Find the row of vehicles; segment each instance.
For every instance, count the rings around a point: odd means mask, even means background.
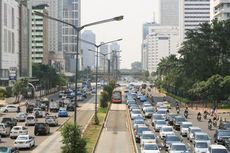
[[[200,128],[195,126],[184,117],[179,114],[169,113],[170,105],[168,102],[156,102],[155,107],[148,101],[147,97],[143,98],[145,96],[140,93],[139,94],[129,93],[127,98],[127,102],[130,113],[131,118],[133,122],[133,128],[135,135],[136,139],[136,143],[140,143],[141,152],[144,153],[152,152],[153,153],[158,153],[164,150],[170,153],[191,153],[189,152],[198,153],[228,153],[226,147],[219,141],[227,138],[230,140],[228,135],[230,135],[230,130],[227,129],[217,130],[214,136],[214,141],[219,144],[211,144],[211,139],[209,135],[204,131]],[[183,143],[183,137],[187,138],[191,143],[192,148],[188,147],[187,143]],[[150,120],[151,124],[150,124],[145,120]],[[219,132],[224,131],[222,134],[218,134]],[[156,134],[158,135],[159,132],[159,138],[157,138]],[[162,141],[161,145],[158,141]]]

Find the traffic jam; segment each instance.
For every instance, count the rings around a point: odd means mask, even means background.
[[[196,117],[197,120],[195,122],[199,122],[205,124],[207,123],[208,129],[214,131],[214,135],[210,135],[204,130],[200,127],[194,124],[194,120],[193,122],[188,120],[188,116],[190,113],[188,107],[182,108],[177,104],[174,106],[163,98],[148,98],[146,90],[144,90],[140,87],[137,87],[133,85],[129,85],[125,91],[126,93],[127,103],[130,115],[132,122],[132,127],[138,152],[143,153],[162,153],[166,152],[173,153],[228,153],[230,150],[230,121],[221,121],[219,125],[215,122],[210,122],[211,115],[207,111],[202,115],[198,113]],[[201,122],[201,117],[205,121]],[[150,86],[147,90],[151,90]]]
[[[65,91],[61,91],[57,94],[52,97],[46,98],[47,97],[34,101],[27,101],[24,105],[19,107],[19,105],[9,104],[5,106],[0,108],[1,113],[0,114],[0,122],[1,120],[0,126],[0,152],[5,151],[1,149],[2,147],[7,151],[14,153],[20,152],[31,152],[35,148],[50,135],[58,130],[67,120],[73,114],[75,103],[74,99],[75,95],[74,96],[74,91],[70,89],[66,89]],[[84,92],[77,92],[77,101],[84,101],[87,97],[88,93]]]

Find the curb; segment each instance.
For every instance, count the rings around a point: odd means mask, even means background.
[[[104,128],[106,120],[107,120],[111,105],[111,101],[108,108],[108,109],[106,113],[106,115],[103,122],[102,126],[99,133],[95,144],[93,148],[92,153],[95,153],[96,151],[97,146],[102,132]]]
[[[137,145],[135,141],[135,138],[133,130],[130,128],[132,127],[131,124],[131,119],[129,114],[129,110],[127,109],[126,110],[128,118],[128,122],[129,126],[128,130],[131,132],[131,136],[132,138],[131,139],[133,147],[133,149],[135,153],[138,153],[138,150]],[[127,104],[126,107],[127,108]]]

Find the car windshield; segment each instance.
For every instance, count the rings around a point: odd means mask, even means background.
[[[134,122],[136,123],[134,124],[145,124],[143,120],[138,120]]]
[[[157,111],[158,114],[166,114],[167,111],[161,110]]]
[[[37,124],[36,127],[40,128],[44,128],[46,126],[43,124]]]
[[[34,117],[30,116],[31,117],[27,117],[27,120],[34,120]]]
[[[229,152],[225,149],[212,149],[212,153],[227,153]]]
[[[0,129],[4,128],[4,127],[1,123],[0,125]]]
[[[7,153],[8,152],[8,148],[6,147],[0,147],[0,153]]]
[[[27,137],[23,136],[19,136],[21,137],[17,137],[17,140],[27,140]]]
[[[2,121],[3,122],[11,121],[11,119],[9,118],[3,118]]]
[[[226,131],[219,131],[218,134],[219,136],[223,136],[228,137],[230,136],[230,130]]]
[[[160,115],[156,115],[152,118],[157,119],[162,119],[164,118]]]
[[[164,121],[156,121],[156,124],[162,125],[167,123]]]
[[[136,110],[137,111],[132,111],[133,114],[141,114],[141,112]]]
[[[197,142],[195,146],[197,147],[195,148],[208,148],[208,144],[205,142],[199,142],[198,143]]]
[[[162,128],[162,131],[166,132],[170,132],[174,130],[173,129],[169,127],[167,128]]]
[[[155,138],[154,134],[145,134],[141,137],[144,139],[155,139]]]
[[[196,140],[209,140],[209,139],[208,135],[197,135],[196,138]]]
[[[172,145],[172,146],[171,150],[184,151],[188,150],[187,149],[185,145]]]
[[[146,109],[145,112],[154,112],[154,110],[152,109]]]
[[[178,141],[179,143],[180,139],[176,136],[170,136],[172,137],[167,137],[166,141]]]
[[[226,128],[230,128],[230,123],[225,123],[224,126]]]
[[[182,122],[186,121],[185,118],[181,117],[182,118],[175,118],[177,122]]]
[[[184,124],[183,123],[182,128],[188,128],[192,126],[191,124]]]
[[[150,131],[148,127],[140,127],[142,128],[138,128],[137,132],[138,134],[142,134],[143,131]]]
[[[158,148],[156,144],[145,144],[144,146],[144,150],[158,150]]]
[[[21,130],[21,128],[19,127],[13,127],[13,130]]]
[[[54,117],[52,116],[47,116],[46,119],[54,119]]]
[[[192,129],[191,132],[193,133],[197,132],[201,132],[201,129]]]

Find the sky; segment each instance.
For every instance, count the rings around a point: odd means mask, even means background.
[[[141,61],[141,53],[142,31],[142,27],[143,23],[148,22],[152,22],[155,14],[156,20],[158,20],[158,5],[157,0],[81,0],[81,25],[118,16],[123,15],[124,19],[121,21],[116,21],[90,27],[88,27],[84,30],[92,30],[96,35],[96,41],[98,45],[101,42],[105,42],[115,40],[120,38],[124,39],[122,41],[118,42],[120,46],[121,52],[121,68],[131,68],[131,63],[137,61]]]

